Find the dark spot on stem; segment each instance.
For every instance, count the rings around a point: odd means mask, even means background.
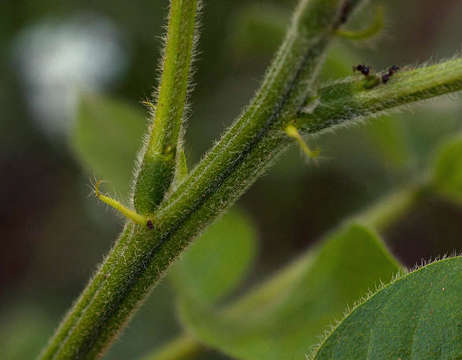
[[[153,223],[151,219],[148,219],[146,224],[149,229],[153,229],[154,227]]]
[[[384,84],[388,82],[390,78],[390,74],[388,73],[384,74],[382,76],[382,81]]]
[[[399,71],[400,69],[400,67],[396,65],[392,65],[389,70],[389,72],[391,72],[395,73]]]
[[[340,16],[334,27],[336,29],[343,24],[345,24],[347,21],[352,10],[353,9],[351,0],[346,0],[343,5],[340,14]]]
[[[370,73],[370,67],[366,65],[359,64],[359,65],[353,67],[353,71],[360,71],[363,75],[368,76]]]
[[[382,77],[382,81],[384,84],[388,82],[391,77],[398,71],[400,70],[400,67],[396,65],[394,65],[389,68],[388,73],[383,74]]]

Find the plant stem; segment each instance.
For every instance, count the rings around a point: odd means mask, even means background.
[[[338,125],[347,125],[354,121],[359,121],[367,118],[380,116],[387,113],[391,110],[397,110],[406,105],[450,93],[460,91],[462,87],[462,58],[456,58],[437,64],[413,69],[408,67],[395,74],[387,84],[379,84],[370,90],[364,87],[366,80],[360,75],[350,77],[323,87],[319,91],[319,105],[312,111],[306,112],[302,111],[295,125],[305,133],[318,133],[325,129],[330,129]]]
[[[153,119],[155,114],[156,120],[149,130],[147,143],[142,152],[142,163],[138,171],[134,188],[134,203],[136,208],[142,215],[130,211],[112,199],[105,197],[106,201],[136,222],[143,224],[137,228],[147,229],[147,222],[143,215],[150,213],[162,200],[175,175],[178,148],[182,172],[187,171],[180,140],[182,121],[188,84],[195,33],[195,23],[197,8],[197,0],[172,0],[170,4],[167,40],[157,106],[149,102]],[[105,325],[124,293],[117,284],[124,281],[129,288],[133,280],[132,274],[122,272],[123,264],[129,266],[136,257],[130,258],[130,250],[138,251],[137,244],[130,245],[133,241],[134,225],[128,222],[115,245],[85,290],[61,323],[54,336],[41,354],[42,359],[52,359],[94,358],[100,356],[128,320],[129,313],[125,314],[125,318],[119,318],[117,324],[110,328]]]
[[[391,83],[375,90],[368,90],[361,88],[361,80],[346,79],[335,84],[348,84],[348,88],[357,90],[356,94],[346,91],[340,97],[341,91],[331,85],[321,88],[319,107],[312,113],[305,113],[297,121],[297,125],[303,128],[304,132],[312,132],[308,124],[311,120],[315,125],[318,118],[326,120],[331,119],[327,126],[340,125],[360,120],[368,116],[380,116],[385,111],[391,110],[410,103],[461,90],[462,86],[462,59],[456,59],[423,68],[411,70],[405,74],[401,74],[401,78],[395,79],[400,83]],[[353,217],[352,219],[382,232],[395,223],[413,208],[419,200],[426,196],[429,189],[427,181],[406,186],[384,198],[368,209]],[[280,292],[280,288],[284,278],[291,278],[290,274],[297,274],[296,270],[306,256],[291,264],[281,272],[261,286],[252,291],[224,311],[239,312],[245,311],[255,300],[269,298],[265,294],[270,289],[277,289],[271,293]],[[158,360],[154,353],[151,359]],[[322,130],[322,128],[316,128],[314,132]],[[176,360],[172,357],[164,360]],[[328,116],[324,111],[328,110]],[[385,97],[380,93],[385,93]]]
[[[151,113],[153,121],[149,130],[149,136],[142,152],[142,161],[136,177],[133,200],[136,210],[143,215],[152,214],[163,199],[173,180],[179,155],[184,157],[182,145],[182,127],[184,111],[190,77],[190,73],[195,37],[196,16],[198,4],[196,0],[172,0],[170,5],[168,30],[158,97],[156,105],[152,107]]]
[[[199,232],[235,201],[289,143],[288,139],[283,134],[281,125],[294,117],[310,92],[327,46],[332,39],[338,27],[360,0],[347,0],[350,5],[346,14],[343,0],[301,0],[291,27],[284,42],[267,74],[259,93],[243,115],[178,188],[165,200],[152,217],[154,229],[150,230],[142,226],[128,226],[122,236],[97,273],[68,314],[47,347],[41,355],[41,359],[93,359],[101,356],[170,265]],[[155,180],[143,180],[156,175],[147,170],[152,166],[143,161],[135,188],[135,207],[137,202],[136,190],[146,201],[140,201],[140,213],[150,210]],[[172,0],[170,22],[177,21],[172,18],[175,10],[175,18],[185,16],[185,23],[193,15],[187,12],[192,1]],[[147,177],[140,179],[144,170]],[[151,153],[148,147],[146,154]]]
[[[200,232],[238,199],[242,194],[291,143],[284,131],[286,126],[296,120],[300,129],[308,133],[315,133],[348,121],[354,121],[398,106],[462,89],[462,60],[453,60],[447,63],[397,74],[389,83],[366,91],[358,78],[353,78],[322,89],[320,93],[320,104],[309,114],[301,114],[301,109],[314,92],[313,85],[327,47],[336,31],[359,1],[353,0],[302,0],[287,36],[266,76],[261,88],[248,108],[207,155],[192,171],[176,190],[163,200],[152,216],[154,230],[136,225],[127,225],[118,242],[69,313],[43,353],[41,359],[93,359],[101,356],[165,272],[168,267]]]

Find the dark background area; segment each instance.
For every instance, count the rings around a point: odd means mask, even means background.
[[[142,108],[141,101],[148,98],[156,82],[162,33],[168,2],[164,0],[108,1],[5,0],[0,5],[0,221],[2,249],[0,256],[0,348],[7,349],[7,359],[29,359],[40,349],[113,242],[121,227],[120,219],[88,196],[91,175],[84,171],[69,146],[79,90],[83,88],[109,95]],[[414,107],[411,113],[401,114],[393,118],[406,149],[393,156],[386,143],[377,140],[381,129],[368,124],[331,133],[309,140],[321,148],[322,156],[318,166],[304,160],[297,148],[289,152],[238,202],[253,218],[260,236],[260,252],[251,281],[263,278],[314,242],[344,219],[371,204],[382,195],[422,174],[437,142],[460,129],[462,125],[460,96]],[[239,113],[255,91],[280,39],[279,24],[285,24],[295,1],[222,0],[205,2],[201,18],[202,30],[196,63],[195,90],[192,96],[186,144],[191,167]],[[390,0],[386,2],[386,29],[378,39],[359,44],[339,39],[339,61],[350,67],[352,58],[381,70],[391,64],[412,65],[441,60],[460,52],[462,3],[456,0]],[[427,200],[384,235],[394,253],[409,266],[446,253],[461,252],[462,208],[436,197]],[[132,359],[170,338],[178,329],[172,314],[172,300],[166,283],[156,291],[108,357],[112,359]],[[266,13],[274,31],[252,31],[252,16]],[[362,27],[375,13],[372,6],[350,26]],[[336,78],[327,71],[325,77]]]

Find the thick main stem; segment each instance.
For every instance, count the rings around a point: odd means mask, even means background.
[[[234,202],[263,171],[268,165],[288,144],[282,125],[293,118],[309,93],[327,46],[337,28],[346,18],[359,0],[347,0],[349,7],[345,10],[345,0],[302,0],[286,39],[274,61],[257,96],[244,114],[174,193],[161,204],[154,219],[154,231],[136,225],[132,232],[127,230],[72,309],[43,354],[42,359],[92,359],[100,356],[123,327],[169,265],[201,230]],[[116,265],[108,269],[108,263]]]
[[[298,117],[300,109],[313,90],[312,85],[326,49],[336,29],[361,0],[302,0],[286,39],[268,72],[258,94],[239,120],[229,129],[217,144],[174,192],[161,203],[152,218],[154,226],[153,231],[141,226],[127,225],[118,242],[67,316],[41,357],[44,359],[92,359],[101,356],[169,266],[192,240],[238,198],[288,145],[290,141],[283,129]],[[358,81],[335,85],[342,97],[338,102],[334,94],[325,95],[337,108],[337,113],[331,111],[321,95],[321,103],[310,116],[300,119],[299,125],[307,132],[315,132],[346,121],[368,115],[373,111],[380,111],[397,105],[397,101],[386,102],[387,92],[391,99],[393,92],[393,86],[370,90],[358,90]],[[458,80],[453,73],[450,81],[446,76],[446,83],[433,81],[435,91],[425,92],[432,85],[430,77],[413,85],[421,87],[403,100],[400,105],[462,88],[462,76]],[[341,107],[349,101],[356,106],[343,113]],[[361,94],[348,96],[348,92]],[[382,104],[380,96],[386,97]]]

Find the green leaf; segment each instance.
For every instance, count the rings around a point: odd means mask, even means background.
[[[256,232],[249,218],[239,211],[232,210],[214,224],[198,239],[191,245],[179,262],[175,264],[170,274],[171,278],[180,297],[208,304],[214,303],[228,294],[236,287],[247,272],[256,252]]]
[[[224,310],[218,310],[197,301],[182,301],[180,309],[181,318],[188,331],[200,341],[229,355],[241,359],[303,359],[313,345],[318,341],[323,329],[342,314],[348,304],[352,304],[366,294],[369,289],[375,286],[381,281],[389,281],[401,267],[387,251],[377,235],[362,226],[354,224],[344,228],[329,236],[325,243],[313,252],[309,252],[287,270],[231,307]]]
[[[353,310],[321,346],[314,359],[349,359],[388,359],[415,360],[462,359],[462,283],[461,279],[462,267],[462,257],[456,257],[439,261],[421,268],[391,283]]]
[[[85,95],[81,99],[78,111],[76,125],[72,138],[71,144],[77,158],[90,173],[108,182],[109,186],[124,198],[127,198],[133,167],[137,152],[141,145],[142,135],[146,127],[143,111],[120,101],[105,97],[93,95]]]
[[[443,144],[438,152],[434,166],[433,183],[438,192],[439,192],[451,199],[462,203],[462,136],[458,135],[457,137]]]

